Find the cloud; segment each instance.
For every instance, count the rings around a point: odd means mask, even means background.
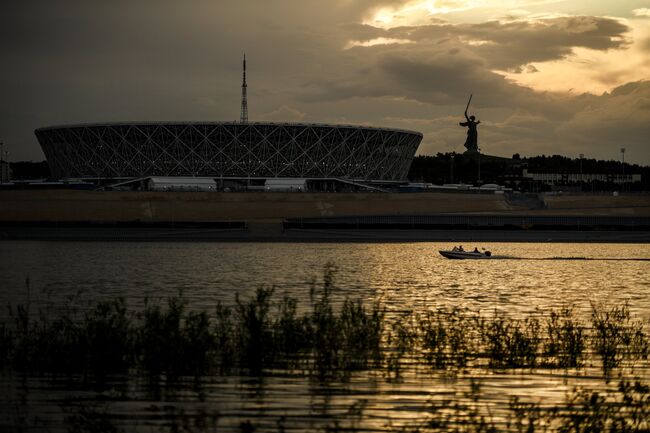
[[[411,116],[385,116],[385,120],[395,126],[420,130],[425,134],[419,153],[455,150],[462,151],[463,132],[457,126],[467,95],[474,93],[474,101],[470,111],[474,110],[482,121],[480,143],[486,152],[500,155],[523,154],[583,153],[592,157],[609,158],[611,147],[624,144],[634,152],[637,158],[649,158],[648,150],[643,148],[640,141],[647,137],[650,114],[641,109],[646,82],[637,83],[629,89],[623,86],[603,95],[542,92],[520,85],[493,70],[496,65],[517,65],[517,73],[534,75],[540,72],[537,66],[526,62],[536,58],[561,59],[578,46],[604,51],[624,48],[627,43],[624,36],[628,28],[616,20],[590,17],[556,18],[546,22],[488,23],[477,26],[442,24],[392,29],[382,29],[369,26],[348,26],[351,35],[363,34],[366,38],[381,37],[400,37],[413,39],[413,45],[357,47],[359,54],[347,74],[313,84],[309,89],[309,101],[334,103],[355,100],[388,100],[398,97],[431,107],[428,119]],[[494,42],[485,50],[483,45],[468,45],[465,38],[487,39]],[[622,107],[637,107],[636,115]],[[620,113],[610,119],[606,116],[614,110]],[[521,48],[521,54],[512,48],[518,44]],[[450,112],[457,113],[457,117],[449,117]]]
[[[380,37],[372,39],[363,41],[351,41],[346,44],[345,49],[349,49],[355,47],[368,47],[378,45],[405,44],[412,43],[414,42],[408,39],[404,39],[386,38]]]
[[[386,7],[400,10],[405,1],[333,0],[325,5],[321,0],[274,0],[273,7],[251,0],[192,0],[191,4],[168,0],[116,1],[109,3],[66,0],[59,2],[28,0],[0,3],[0,13],[6,21],[0,29],[0,48],[3,60],[0,81],[3,102],[0,106],[0,135],[16,159],[42,159],[33,129],[53,124],[129,120],[233,120],[239,118],[242,53],[247,52],[249,119],[254,120],[348,123],[413,129],[425,133],[420,152],[461,151],[465,133],[459,125],[469,92],[475,94],[470,110],[482,120],[479,139],[486,152],[500,155],[577,152],[607,158],[613,146],[628,147],[631,160],[650,162],[650,151],[639,144],[639,137],[648,137],[647,84],[636,77],[650,68],[649,35],[640,29],[645,18],[622,19],[593,16],[556,16],[550,8],[524,1],[508,2],[519,10],[517,18],[502,20],[503,9],[490,20],[475,15],[444,14],[445,21],[423,12],[416,25],[389,26],[363,25],[363,19]],[[545,91],[541,84],[555,81],[561,90],[576,87],[578,91]],[[604,83],[605,94],[590,85]],[[594,74],[593,81],[585,80],[584,70]],[[565,65],[564,69],[552,69],[554,63]],[[615,63],[614,67],[604,67],[605,60]],[[626,58],[638,61],[632,68]],[[551,17],[531,19],[531,14]],[[409,21],[397,19],[392,24]]]
[[[420,44],[435,44],[446,39],[455,41],[483,58],[494,69],[512,69],[534,62],[541,62],[560,59],[569,56],[577,46],[601,51],[624,48],[629,42],[625,36],[630,29],[626,24],[611,18],[577,16],[538,20],[520,20],[508,22],[494,21],[475,24],[433,24],[411,27],[401,27],[386,29],[369,26],[358,26],[349,28],[354,37],[358,35],[365,40],[379,38],[414,41]]]
[[[650,17],[650,8],[640,8],[638,9],[634,9],[633,12],[634,16],[645,17]]]
[[[595,99],[585,106],[570,119],[558,127],[558,134],[563,137],[570,146],[585,148],[602,148],[612,155],[616,155],[619,147],[627,147],[628,151],[638,156],[647,154],[648,140],[650,132],[650,81],[640,81],[615,88],[612,92]]]
[[[276,109],[258,116],[260,120],[271,121],[299,122],[304,120],[307,114],[294,108],[290,107],[286,105],[282,105],[282,106]]]
[[[630,28],[614,19],[593,17],[567,17],[530,22],[525,21],[506,23],[493,22],[485,23],[475,26],[465,26],[461,28],[467,35],[480,39],[491,41],[494,43],[478,46],[474,48],[477,53],[490,61],[491,66],[498,69],[508,69],[534,62],[541,62],[563,58],[572,54],[574,48],[580,47],[603,51],[622,48],[627,44],[624,35]]]

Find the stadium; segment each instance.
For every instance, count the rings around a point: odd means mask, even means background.
[[[200,178],[214,179],[217,185],[261,187],[270,179],[297,179],[314,182],[320,181],[321,190],[329,179],[349,184],[372,185],[405,182],[411,162],[422,138],[422,133],[404,130],[343,125],[249,122],[143,122],[139,123],[108,123],[47,127],[35,131],[54,177],[60,179],[78,179],[106,185],[111,183],[125,185],[143,179],[175,178],[179,179]]]

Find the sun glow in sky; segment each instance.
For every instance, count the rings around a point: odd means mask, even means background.
[[[469,94],[474,94],[470,110],[481,120],[480,142],[484,152],[498,156],[556,154],[617,159],[619,148],[626,147],[630,161],[650,164],[650,6],[647,0],[313,0],[277,0],[265,3],[236,0],[157,0],[155,9],[147,2],[90,2],[86,0],[32,0],[24,2],[0,2],[2,67],[0,71],[0,138],[16,160],[44,160],[33,130],[48,125],[140,120],[233,120],[240,117],[241,52],[246,52],[250,120],[357,124],[418,130],[425,136],[417,152],[424,154],[464,150],[465,131],[458,126]]]
[[[572,54],[563,59],[545,62],[531,63],[534,68],[534,73],[498,71],[514,82],[539,90],[545,90],[558,92],[585,93],[601,94],[610,91],[614,88],[628,82],[643,80],[650,78],[650,63],[643,53],[643,41],[650,40],[650,28],[640,26],[633,26],[629,35],[629,45],[625,49],[617,50],[600,51],[578,47],[574,48]]]
[[[497,73],[518,84],[540,91],[601,94],[627,82],[648,79],[650,75],[650,63],[647,57],[647,48],[650,44],[650,8],[622,8],[626,2],[614,8],[601,1],[531,0],[417,0],[404,2],[400,5],[380,8],[371,12],[362,22],[366,25],[388,30],[403,27],[414,27],[446,23],[451,24],[478,23],[487,21],[535,23],[554,18],[576,16],[579,11],[592,9],[629,27],[629,31],[624,35],[622,46],[616,49],[596,50],[577,46],[558,59],[534,62],[516,70],[492,69]],[[394,38],[380,38],[369,41],[351,41],[348,47],[396,43]],[[465,39],[465,43],[470,46],[489,44],[487,40]],[[595,30],[594,29],[567,29],[574,32]],[[586,7],[579,7],[581,3]]]
[[[377,25],[385,27],[393,27],[403,25],[423,25],[428,23],[433,19],[449,19],[454,20],[466,18],[475,19],[474,13],[478,11],[482,14],[487,13],[494,15],[488,18],[494,18],[502,14],[532,14],[526,8],[533,8],[537,9],[541,6],[546,6],[566,2],[562,0],[543,0],[539,1],[521,0],[410,0],[397,6],[383,7],[373,11],[365,18],[364,23],[370,25]]]
[[[369,47],[377,45],[403,44],[413,43],[414,42],[407,39],[403,39],[389,38],[380,37],[364,41],[351,41],[347,44],[345,48],[348,49],[359,46],[362,47]]]

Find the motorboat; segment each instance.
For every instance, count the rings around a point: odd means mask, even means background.
[[[452,250],[439,250],[439,253],[444,257],[450,259],[487,259],[494,258],[490,251],[486,251],[480,252],[476,250],[472,251],[468,251],[460,250],[455,248]]]

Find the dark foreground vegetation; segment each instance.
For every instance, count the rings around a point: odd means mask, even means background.
[[[575,389],[560,407],[511,399],[506,418],[495,419],[481,399],[480,381],[472,381],[465,399],[452,399],[429,404],[422,419],[411,422],[405,431],[442,431],[475,432],[518,431],[602,432],[650,431],[650,387],[635,372],[646,369],[650,345],[647,324],[631,316],[628,305],[606,308],[592,307],[591,319],[583,320],[570,309],[541,312],[522,319],[499,314],[483,314],[461,309],[433,309],[427,312],[389,316],[379,303],[368,305],[359,300],[332,301],[333,269],[327,266],[322,284],[312,285],[310,306],[300,311],[296,299],[275,296],[273,288],[260,288],[250,300],[237,299],[233,306],[218,305],[213,312],[189,311],[182,296],[167,300],[166,304],[147,303],[143,311],[130,314],[123,299],[98,302],[92,309],[50,317],[30,311],[29,305],[10,308],[10,319],[0,324],[0,363],[4,371],[32,375],[81,375],[93,383],[115,373],[144,376],[172,383],[182,377],[231,374],[261,376],[280,370],[304,375],[314,381],[345,381],[360,371],[379,371],[388,381],[397,381],[414,366],[433,373],[464,374],[484,370],[496,373],[516,369],[576,372],[597,366],[605,384],[601,390]],[[67,418],[71,431],[118,431],[102,414],[86,406]],[[202,431],[182,416],[174,419],[188,431]],[[254,431],[254,424],[243,422],[241,431]],[[207,421],[192,419],[200,427]]]

